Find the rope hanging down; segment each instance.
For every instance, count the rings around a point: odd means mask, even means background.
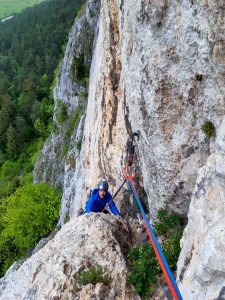
[[[182,297],[178,288],[176,282],[167,262],[160,245],[149,222],[147,217],[144,211],[140,201],[138,197],[136,189],[135,189],[133,181],[128,176],[128,182],[129,184],[135,199],[141,211],[142,216],[147,232],[156,255],[166,280],[170,289],[172,295],[174,299],[178,300],[182,300]]]
[[[183,300],[179,290],[174,277],[170,269],[162,250],[150,223],[145,213],[140,201],[133,181],[136,175],[135,168],[132,170],[133,161],[135,152],[134,140],[136,136],[139,140],[139,130],[132,134],[132,139],[128,141],[127,146],[128,153],[127,158],[125,169],[125,178],[122,184],[117,191],[113,197],[113,200],[122,188],[127,181],[129,185],[133,194],[134,198],[138,205],[140,209],[142,215],[143,221],[147,231],[151,243],[156,255],[161,268],[169,287],[170,291],[172,295],[175,300]]]

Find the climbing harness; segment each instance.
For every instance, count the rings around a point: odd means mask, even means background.
[[[158,241],[151,225],[145,213],[141,203],[139,199],[137,191],[135,187],[134,180],[136,173],[134,162],[135,152],[135,138],[139,140],[140,131],[135,131],[132,135],[131,139],[128,140],[127,145],[127,160],[125,166],[124,177],[125,177],[123,182],[117,191],[114,195],[111,201],[115,198],[126,182],[129,184],[130,188],[135,199],[141,212],[142,218],[147,232],[151,243],[159,263],[161,268],[169,287],[170,291],[172,295],[175,300],[182,300],[182,297],[177,285],[174,277],[171,271]]]

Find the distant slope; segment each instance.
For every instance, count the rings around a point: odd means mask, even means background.
[[[0,0],[0,19],[2,19],[14,14],[15,13],[21,12],[24,9],[28,7],[32,7],[33,5],[41,3],[41,2],[45,0]]]

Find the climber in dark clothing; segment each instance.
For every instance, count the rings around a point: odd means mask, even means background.
[[[105,181],[103,180],[99,182],[98,187],[99,188],[94,189],[86,204],[86,213],[93,212],[102,212],[107,204],[108,204],[111,211],[114,215],[119,215],[119,212],[115,204],[109,191],[108,190],[108,183]]]

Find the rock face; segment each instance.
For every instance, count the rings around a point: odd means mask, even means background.
[[[112,1],[102,1],[99,22],[99,28],[91,67],[89,91],[86,119],[80,159],[77,163],[76,173],[75,171],[72,187],[70,184],[68,191],[72,188],[75,192],[70,206],[71,208],[70,214],[74,215],[80,206],[84,206],[87,198],[87,191],[95,186],[101,177],[107,179],[111,185],[111,189],[116,187],[123,179],[123,167],[127,137],[127,127],[125,115],[125,105],[121,79],[121,57],[119,23],[119,12],[117,3]],[[67,193],[66,189],[63,193]]]
[[[85,44],[86,50],[85,57],[86,61],[91,59],[92,46],[96,29],[96,24],[98,20],[100,0],[88,0],[81,10],[82,12],[81,16],[77,17],[70,32],[64,57],[58,67],[55,77],[56,84],[53,93],[55,105],[53,120],[54,122],[54,128],[52,134],[47,140],[39,156],[35,166],[34,177],[34,182],[44,181],[56,187],[64,188],[64,177],[68,170],[67,165],[70,164],[70,168],[74,169],[76,160],[79,156],[79,152],[76,146],[76,142],[81,141],[83,133],[84,115],[83,116],[86,99],[86,96],[82,96],[86,90],[81,83],[74,80],[75,59],[84,54],[83,49]],[[72,120],[77,112],[78,124]],[[71,151],[73,152],[73,157],[67,153]]]
[[[102,0],[99,17],[95,19],[95,38],[90,76],[88,100],[86,114],[80,120],[79,126],[75,128],[70,140],[70,150],[67,156],[58,155],[56,167],[59,180],[63,186],[61,224],[64,224],[66,215],[75,216],[79,208],[85,205],[89,190],[95,186],[100,178],[107,178],[113,191],[123,179],[123,171],[126,152],[126,141],[131,132],[140,129],[141,135],[138,146],[139,160],[139,176],[143,178],[142,191],[146,193],[153,218],[161,206],[168,206],[186,216],[192,199],[188,224],[183,240],[183,248],[179,264],[179,281],[185,299],[222,299],[225,290],[222,283],[224,276],[223,242],[224,238],[224,188],[223,184],[224,172],[224,153],[222,131],[218,133],[216,153],[213,145],[215,141],[206,139],[201,127],[207,119],[214,124],[217,132],[225,113],[225,105],[224,101],[225,85],[224,67],[225,63],[225,36],[224,5],[223,1],[129,0]],[[77,83],[69,76],[71,68],[66,67],[70,60],[72,48],[70,41],[62,69],[65,77],[61,76],[54,94],[68,105],[68,114],[76,109],[76,98],[71,91]],[[55,160],[53,153],[54,145],[63,153],[63,139],[59,132],[57,136],[51,135],[50,140],[57,139],[57,143],[51,141],[48,153],[46,145],[36,166],[36,180],[45,179],[46,165]],[[71,145],[82,139],[81,151]],[[85,16],[89,16],[88,7],[97,3],[93,0],[89,0]],[[198,170],[202,167],[200,174],[194,191]],[[119,208],[124,198],[122,192],[119,201]],[[55,173],[50,165],[51,179]],[[45,171],[39,172],[43,165]],[[56,185],[55,178],[51,182]],[[94,290],[91,285],[87,289]],[[76,29],[81,29],[78,23]]]
[[[178,277],[182,294],[185,299],[224,299],[225,295],[225,259],[224,255],[225,251],[225,195],[225,128],[225,118],[219,130],[216,142],[216,152],[210,155],[205,166],[200,169],[197,181],[192,199],[188,216],[188,224],[184,232],[182,240],[182,251],[179,259],[178,268]]]
[[[140,165],[144,187],[153,215],[160,206],[167,205],[183,214],[187,213],[198,168],[204,164],[209,153],[209,145],[205,140],[200,126],[209,118],[217,128],[224,112],[223,105],[224,82],[223,69],[221,38],[223,24],[221,18],[219,5],[201,2],[195,3],[184,1],[180,4],[173,0],[168,6],[167,1],[137,1],[128,3],[111,0],[101,2],[100,18],[90,19],[90,7],[98,12],[96,1],[88,1],[86,11],[82,19],[77,21],[72,30],[55,91],[55,100],[60,99],[66,104],[69,116],[78,107],[79,97],[73,95],[80,87],[71,75],[71,67],[74,53],[81,30],[87,23],[95,27],[95,43],[91,69],[88,102],[85,125],[83,119],[80,127],[84,129],[75,140],[83,140],[80,154],[74,146],[74,139],[71,137],[70,152],[67,157],[63,156],[65,140],[65,130],[58,134],[53,133],[47,142],[36,165],[35,180],[49,181],[53,184],[61,183],[64,191],[62,202],[62,224],[65,214],[74,215],[80,206],[84,206],[87,196],[87,191],[95,186],[101,177],[109,180],[113,189],[122,181],[127,135],[138,128],[142,132],[139,145]],[[57,127],[57,109],[54,118]]]
[[[209,144],[200,128],[206,120],[212,121],[217,129],[224,113],[224,80],[223,47],[221,43],[224,25],[219,4],[210,3],[203,1],[194,2],[160,1],[125,1],[112,0],[102,1],[91,70],[88,103],[81,151],[74,175],[64,182],[64,198],[70,198],[69,212],[72,217],[87,199],[87,191],[95,186],[101,177],[108,179],[113,190],[122,181],[127,138],[131,131],[140,130],[139,153],[140,174],[143,179],[143,184],[153,216],[160,207],[168,206],[186,216],[195,183],[198,169],[205,163],[209,154]]]
[[[121,299],[126,300],[141,299],[133,293],[126,281],[127,273],[127,267],[126,256],[131,244],[129,233],[126,227],[121,224],[122,219],[100,214],[88,214],[72,220],[64,226],[62,230],[48,244],[29,259],[25,261],[19,269],[11,272],[4,278],[0,280],[0,300],[37,300],[46,299],[50,300],[85,299]],[[111,277],[111,282],[108,286],[100,282],[96,284],[82,284],[79,280],[79,274],[83,271],[89,270],[91,266],[101,266],[104,271]]]

